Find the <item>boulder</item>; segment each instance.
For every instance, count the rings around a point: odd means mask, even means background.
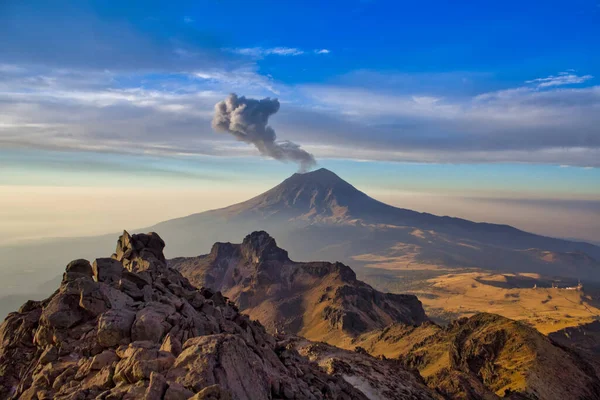
[[[114,350],[106,350],[101,353],[93,357],[90,366],[90,370],[100,370],[107,366],[111,365],[115,362],[117,362],[120,360]]]
[[[70,262],[66,267],[65,272],[63,276],[63,282],[72,280],[77,279],[83,277],[91,277],[93,274],[91,265],[89,261],[84,259],[78,259]]]
[[[122,273],[123,269],[123,265],[119,262],[111,258],[99,258],[94,261],[92,265],[93,277],[97,282],[103,282],[109,284],[113,283],[117,283],[121,278]]]
[[[111,309],[101,315],[98,321],[97,334],[98,342],[101,346],[110,347],[129,342],[131,332],[131,328],[136,316],[134,312],[127,310],[123,310]]]
[[[176,357],[181,353],[182,349],[182,345],[180,341],[170,333],[166,335],[160,348],[160,350],[165,351],[167,351],[171,353]]]
[[[182,385],[176,382],[169,382],[168,387],[166,391],[164,396],[164,400],[187,400],[191,398],[194,394],[193,392],[187,389]]]
[[[43,309],[41,319],[42,323],[55,328],[62,329],[67,329],[75,325],[83,319],[82,309],[79,308],[79,296],[69,295],[59,293],[51,299],[47,306]]]
[[[144,308],[137,313],[131,332],[132,339],[135,341],[140,341],[147,340],[156,343],[160,342],[164,333],[163,321],[165,320],[165,315],[152,308]]]
[[[167,382],[164,376],[158,373],[152,372],[150,376],[150,382],[148,387],[144,396],[144,400],[162,400],[168,387]]]
[[[147,343],[142,342],[142,346],[138,346],[138,342],[133,342],[129,347],[124,354],[129,356],[124,358],[117,364],[114,378],[116,382],[134,383],[141,380],[150,379],[151,373],[161,373],[170,369],[176,359],[171,353],[160,351],[157,347],[151,348],[147,348]]]

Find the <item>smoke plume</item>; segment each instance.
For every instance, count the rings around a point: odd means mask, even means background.
[[[276,141],[276,133],[268,124],[268,118],[279,110],[280,104],[277,99],[266,98],[261,100],[239,97],[235,94],[230,94],[227,98],[215,105],[215,114],[212,121],[213,128],[217,131],[231,133],[238,140],[254,145],[262,154],[284,162],[290,161],[298,163],[301,171],[306,171],[312,168],[316,163],[314,156],[301,148],[298,144],[288,141]]]

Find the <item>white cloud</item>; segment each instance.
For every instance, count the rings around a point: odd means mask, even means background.
[[[41,70],[25,71],[21,68],[12,68],[0,78],[0,145],[34,147],[70,150],[98,150],[110,152],[149,152],[153,154],[208,154],[222,156],[239,156],[241,149],[213,132],[210,125],[214,104],[232,90],[249,97],[265,97],[282,92],[282,108],[272,122],[276,130],[292,140],[301,142],[318,157],[417,162],[525,162],[600,168],[600,86],[574,88],[552,87],[541,90],[531,86],[457,97],[448,93],[438,94],[433,90],[402,90],[401,86],[392,91],[378,84],[372,89],[353,87],[346,84],[332,85],[288,86],[258,72],[255,65],[250,64],[236,69],[197,69],[186,74],[123,76],[110,73]],[[138,83],[134,86],[122,87],[122,81]]]
[[[271,48],[255,47],[250,48],[241,48],[227,49],[227,50],[237,54],[255,57],[259,58],[271,55],[288,56],[294,56],[303,55],[304,51],[297,48],[285,47],[275,47]]]
[[[539,78],[527,81],[526,83],[535,85],[539,88],[545,88],[557,86],[570,85],[583,83],[591,79],[593,79],[593,75],[587,75],[579,76],[575,74],[570,69],[569,72],[562,72],[557,75],[543,78]]]
[[[309,54],[311,53],[311,51],[305,51],[305,50],[293,47],[274,47],[270,48],[260,47],[251,47],[247,48],[228,48],[223,50],[241,55],[250,56],[256,58],[262,58],[268,56],[274,55],[283,56],[297,56]],[[332,52],[328,49],[323,49],[314,49],[312,53],[320,55],[323,54],[328,54]]]
[[[213,82],[222,85],[224,90],[229,92],[234,91],[244,91],[260,89],[265,89],[274,94],[279,94],[280,92],[275,86],[273,79],[268,76],[261,75],[257,73],[254,66],[247,66],[232,70],[215,69],[198,70],[193,73],[194,76],[200,79]]]

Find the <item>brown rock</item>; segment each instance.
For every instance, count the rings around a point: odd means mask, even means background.
[[[104,282],[109,284],[120,280],[123,269],[123,265],[118,261],[111,258],[98,258],[93,262],[92,267],[94,280],[98,282]]]
[[[190,400],[232,400],[231,394],[226,390],[222,389],[219,385],[212,385],[203,389],[191,398]]]
[[[133,342],[124,354],[130,356],[121,360],[117,365],[115,373],[115,381],[122,382],[134,383],[144,379],[149,379],[152,372],[156,372],[160,373],[168,370],[173,365],[175,358],[171,353],[160,351],[156,348],[149,349],[141,347],[137,347]]]
[[[165,336],[165,338],[161,346],[160,350],[171,352],[176,358],[181,352],[182,350],[182,345],[180,341],[171,334],[170,333]]]
[[[83,259],[79,259],[70,262],[67,266],[64,273],[63,278],[63,282],[71,281],[83,277],[93,277],[92,268],[88,260]]]
[[[165,320],[165,316],[156,310],[151,308],[144,308],[137,313],[131,332],[131,336],[133,340],[138,341],[148,340],[157,343],[161,340],[164,332],[163,321]]]
[[[144,396],[144,400],[162,400],[167,388],[167,382],[163,375],[158,373],[152,372],[150,376],[150,382]]]
[[[111,304],[109,300],[102,291],[99,285],[92,280],[80,282],[81,289],[79,299],[79,306],[89,312],[91,315],[96,316],[106,311],[111,308]]]
[[[193,392],[187,389],[182,385],[174,381],[169,383],[168,387],[165,393],[164,400],[187,400],[195,394]]]
[[[111,347],[129,341],[131,328],[135,318],[135,313],[128,310],[119,310],[111,309],[101,315],[98,321],[97,335],[99,344],[105,347]]]
[[[104,390],[109,389],[114,386],[113,378],[115,369],[113,365],[107,365],[95,374],[91,375],[82,382],[82,388],[88,388],[97,387]]]
[[[263,361],[256,353],[251,350],[239,336],[223,334],[196,337],[188,340],[185,344],[183,352],[178,357],[172,370],[168,373],[167,377],[193,389],[197,392],[208,386],[218,384],[223,388],[230,391],[235,398],[241,400],[253,400],[268,399],[271,391],[270,384]]]
[[[79,307],[79,296],[67,295],[60,293],[55,295],[42,312],[41,321],[49,326],[61,329],[66,329],[73,326],[83,319],[82,311]]]
[[[58,350],[55,346],[51,345],[46,348],[42,354],[39,359],[41,364],[44,364],[55,361],[58,359]]]
[[[93,357],[92,361],[90,366],[91,370],[99,370],[116,362],[120,360],[119,358],[113,350],[105,350],[105,351]]]

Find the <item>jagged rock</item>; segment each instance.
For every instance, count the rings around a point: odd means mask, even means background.
[[[286,251],[278,247],[274,238],[264,231],[250,233],[241,244],[215,243],[209,255],[169,260],[169,265],[177,269],[192,282],[198,286],[206,286],[232,299],[241,310],[262,323],[272,332],[279,331],[296,334],[307,335],[310,340],[335,339],[342,343],[370,330],[378,329],[395,322],[410,324],[419,324],[427,320],[421,303],[416,296],[382,293],[356,278],[354,271],[343,263],[313,262],[303,263],[291,261]],[[320,310],[320,318],[314,318],[315,310]]]
[[[182,345],[180,341],[170,333],[168,334],[167,334],[160,348],[160,350],[165,351],[167,351],[171,353],[176,357],[181,353],[182,349]]]
[[[113,258],[96,259],[90,268],[82,259],[70,264],[58,291],[44,301],[27,303],[19,313],[12,313],[0,327],[0,399],[88,399],[121,400],[144,398],[174,400],[193,398],[204,399],[269,399],[273,398],[332,399],[366,399],[365,395],[338,375],[328,375],[292,348],[283,347],[258,323],[239,313],[236,306],[220,293],[206,289],[197,289],[177,271],[167,266],[162,251],[164,243],[157,234],[129,235],[126,231],[120,238]],[[256,259],[272,261],[279,257],[268,240],[257,238],[257,244],[261,250],[255,253]]]

